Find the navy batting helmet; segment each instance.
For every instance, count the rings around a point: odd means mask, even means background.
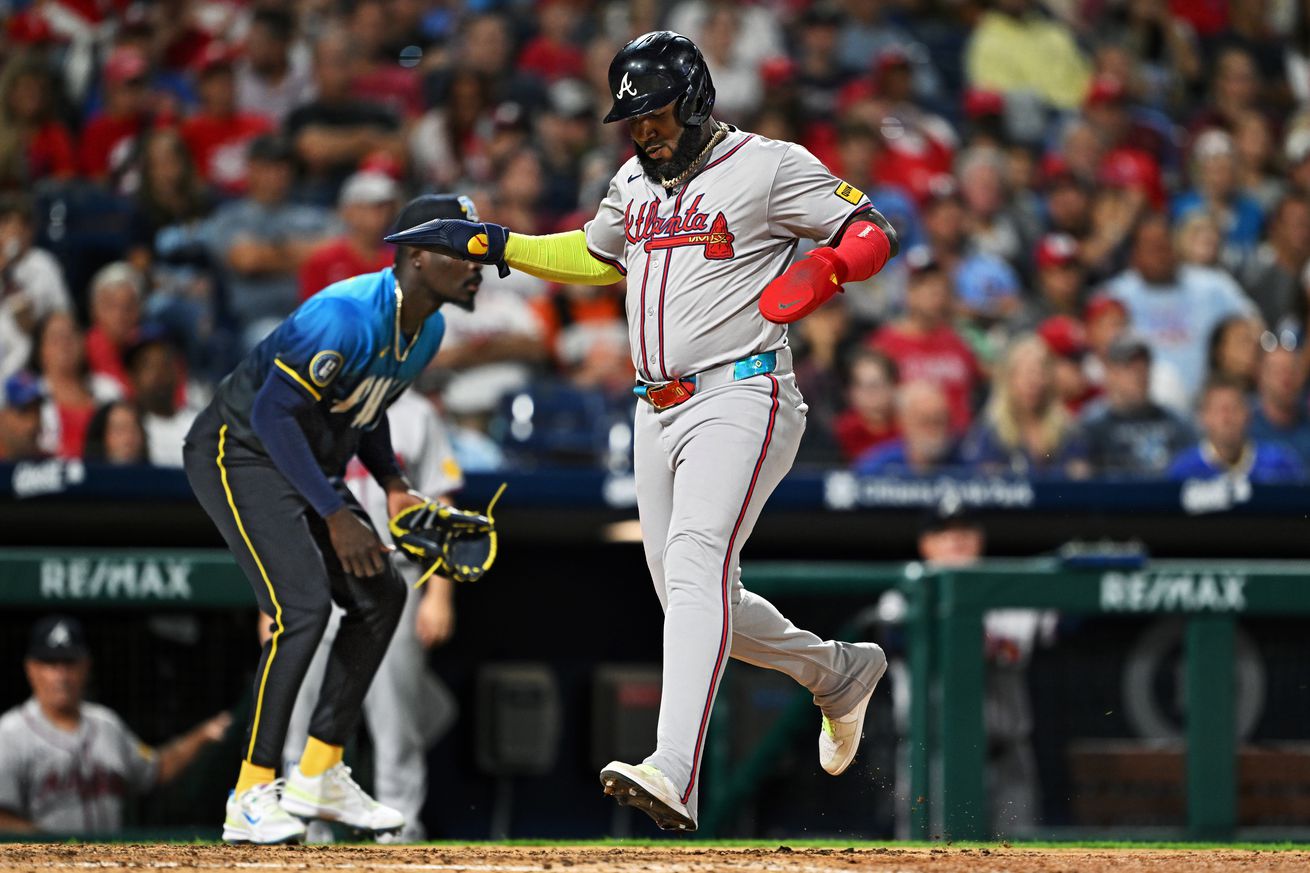
[[[695,127],[709,119],[715,100],[715,92],[711,77],[700,51],[690,39],[670,31],[656,31],[641,36],[626,44],[616,55],[609,68],[609,83],[614,102],[612,109],[604,119],[605,123],[628,119],[654,111],[676,100],[675,114],[682,126]]]

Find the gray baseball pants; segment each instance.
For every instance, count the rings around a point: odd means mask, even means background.
[[[787,674],[813,693],[816,704],[832,717],[847,714],[870,689],[856,676],[861,665],[857,651],[796,627],[769,602],[741,587],[739,557],[766,501],[793,463],[805,425],[806,405],[790,372],[757,376],[695,393],[690,400],[660,412],[640,402],[635,422],[635,470],[639,513],[647,561],[664,616],[662,694],[656,751],[645,760],[672,780],[693,818],[697,820],[698,780],[713,703],[728,657]]]

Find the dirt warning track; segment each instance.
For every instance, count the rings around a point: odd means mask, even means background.
[[[524,873],[547,870],[574,873],[700,873],[713,870],[728,873],[822,873],[857,870],[921,873],[1076,873],[1087,870],[1114,873],[1168,873],[1173,871],[1303,873],[1310,868],[1310,852],[1227,850],[956,848],[743,848],[622,846],[542,847],[478,845],[466,846],[363,846],[239,847],[200,845],[132,845],[0,844],[0,873],[55,873],[92,870],[166,870],[172,873],[223,871],[368,871],[372,873],[408,873],[412,871],[484,871],[488,873]]]

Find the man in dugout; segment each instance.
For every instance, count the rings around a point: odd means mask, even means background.
[[[52,615],[37,621],[32,630],[24,666],[32,692],[31,698],[0,716],[0,832],[108,835],[122,829],[127,798],[171,781],[192,764],[204,747],[221,739],[231,723],[229,714],[222,712],[157,749],[145,745],[113,710],[83,699],[92,664],[81,623],[70,616]]]

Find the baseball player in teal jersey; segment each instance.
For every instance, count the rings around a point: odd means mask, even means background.
[[[404,816],[363,793],[341,761],[342,747],[357,729],[364,698],[406,603],[406,589],[368,517],[340,478],[355,455],[386,492],[390,515],[424,501],[398,467],[385,411],[434,358],[444,333],[443,303],[471,308],[480,283],[480,267],[401,245],[393,267],[330,285],[301,305],[225,379],[186,437],[184,463],[192,487],[250,581],[261,610],[274,618],[255,676],[254,703],[237,784],[228,802],[223,837],[230,842],[275,843],[301,840],[305,829],[301,819],[326,819],[376,833],[400,831]],[[344,609],[300,762],[282,779],[275,778],[292,705],[335,603]],[[467,198],[429,195],[408,203],[398,220],[399,227],[437,218],[477,218]]]
[[[453,629],[453,581],[438,574],[414,588],[425,569],[399,553],[389,556],[397,571],[411,587],[401,619],[364,700],[364,720],[372,742],[373,783],[377,800],[404,813],[406,823],[400,832],[388,838],[398,842],[417,842],[426,838],[420,815],[429,789],[425,750],[453,726],[459,709],[453,693],[427,667],[427,648],[444,642]],[[394,447],[408,478],[423,494],[446,498],[462,487],[463,477],[443,424],[431,402],[414,391],[403,393],[387,414]],[[284,768],[289,773],[303,750],[331,648],[339,628],[341,611],[335,609],[296,700],[283,749]],[[357,460],[350,463],[344,480],[378,529],[388,526],[387,495]],[[310,825],[306,839],[312,842],[332,835],[329,827]]]
[[[637,154],[620,168],[594,218],[583,230],[541,237],[522,236],[496,224],[440,220],[393,235],[391,240],[564,282],[609,285],[627,276],[627,315],[639,403],[635,424],[635,477],[646,558],[665,617],[663,683],[656,750],[640,764],[611,762],[599,774],[606,794],[648,813],[663,829],[696,830],[698,778],[713,703],[728,657],[787,673],[812,692],[822,714],[818,744],[821,767],[836,776],[854,760],[869,699],[887,664],[878,646],[827,641],[796,627],[765,600],[741,587],[738,559],[767,498],[793,463],[807,412],[793,376],[786,324],[813,311],[849,281],[862,281],[877,272],[896,251],[896,233],[860,190],[834,176],[804,148],[742,131],[713,119],[714,89],[704,59],[692,41],[666,30],[641,36],[621,49],[608,70],[613,107],[605,122],[625,122]],[[819,241],[821,246],[789,266],[801,238]]]

